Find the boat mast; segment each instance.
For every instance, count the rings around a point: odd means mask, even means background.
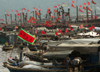
[[[96,8],[94,3],[94,7],[95,17],[96,20]]]
[[[15,26],[16,24],[16,12],[15,14]]]
[[[78,23],[78,0],[77,1],[76,8],[76,12],[77,18],[76,19]]]
[[[5,12],[5,17],[6,23],[7,25],[7,14]]]
[[[10,12],[11,24],[12,26],[12,14]]]
[[[86,9],[87,21],[88,23],[88,6],[86,3]],[[88,0],[87,1],[88,4]]]

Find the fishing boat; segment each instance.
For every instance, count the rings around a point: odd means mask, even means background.
[[[12,50],[14,46],[12,45],[4,45],[2,49],[3,50]]]
[[[72,58],[74,57],[72,56],[77,56],[81,57],[83,61],[84,61],[82,67],[83,65],[84,70],[92,70],[90,69],[100,67],[100,61],[99,63],[100,57],[99,59],[100,48],[100,44],[92,44],[94,43],[87,44],[68,44],[64,43],[66,44],[63,43],[61,44],[56,45],[58,46],[52,46],[48,49],[52,52],[53,52],[57,51],[55,52],[62,51],[73,50],[79,52],[78,54],[76,53],[75,53],[69,56]]]
[[[28,68],[30,69],[21,68],[17,66],[12,66],[9,64],[5,64],[4,66],[8,68],[10,72],[66,72],[68,70],[64,69],[47,69],[51,66],[46,66],[48,68],[42,69],[42,66],[41,69],[32,69]],[[51,68],[52,68],[53,67],[51,67]]]
[[[13,64],[10,64],[6,62],[4,62],[4,67],[7,67],[8,68],[10,72],[67,72],[65,71],[70,72],[74,71],[73,70],[73,66],[71,64],[70,66],[67,59],[69,59],[68,56],[72,51],[73,50],[68,51],[64,52],[66,53],[62,52],[60,53],[58,52],[54,53],[50,56],[46,54],[42,57],[47,58],[52,61],[49,63],[38,62],[36,63],[32,62],[34,63],[28,62],[24,62],[24,66],[23,63],[15,64],[17,63]],[[80,70],[77,68],[81,68],[79,69],[82,70],[82,66],[80,66],[78,67],[76,64],[74,72],[76,72]],[[56,56],[56,58],[52,57],[55,56]],[[51,51],[50,55],[52,53]],[[63,54],[63,58],[62,56]]]

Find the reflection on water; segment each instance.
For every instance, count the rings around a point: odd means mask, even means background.
[[[7,61],[8,58],[11,54],[13,58],[16,56],[17,52],[17,48],[16,48],[12,51],[5,51],[7,52],[3,51],[2,50],[2,46],[4,45],[0,45],[0,72],[8,72],[10,71],[6,68],[5,68],[2,66],[4,61]]]

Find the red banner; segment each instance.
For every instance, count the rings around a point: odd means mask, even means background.
[[[32,35],[28,33],[24,30],[21,28],[20,33],[19,31],[18,37],[28,43],[33,44],[35,41],[35,37]]]

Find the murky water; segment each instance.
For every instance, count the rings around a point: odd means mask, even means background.
[[[12,57],[15,57],[17,53],[17,49],[16,51],[17,48],[12,51],[2,51],[2,49],[3,45],[0,45],[0,72],[9,72],[9,70],[7,68],[3,67],[3,62],[7,61],[11,54]]]

